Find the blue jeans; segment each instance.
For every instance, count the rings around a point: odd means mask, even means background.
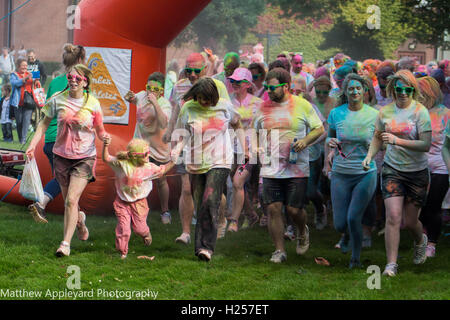
[[[59,185],[55,178],[51,180],[45,185],[44,190],[44,194],[46,195],[52,200],[61,193],[61,190]],[[52,170],[52,174],[53,172],[53,154],[52,150],[54,145],[54,142],[50,143],[45,143],[44,146],[43,150],[45,154],[49,160]]]
[[[21,144],[25,144],[27,140],[28,133],[29,127],[31,123],[31,120],[34,109],[30,109],[23,107],[19,106],[19,107],[15,109],[15,116],[16,120],[18,137]]]
[[[362,219],[366,209],[374,194],[377,182],[377,172],[375,170],[371,172],[359,175],[351,175],[332,172],[331,185],[331,197],[333,208],[333,216],[335,229],[340,233],[344,233],[348,230],[352,247],[352,260],[358,260],[359,262],[362,243]]]

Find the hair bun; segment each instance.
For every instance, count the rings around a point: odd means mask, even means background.
[[[69,43],[68,43],[64,45],[63,49],[65,52],[74,54],[76,49],[77,48],[73,45]]]

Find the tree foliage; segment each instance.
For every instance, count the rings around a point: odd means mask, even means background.
[[[404,32],[409,32],[406,37],[412,37],[423,43],[436,46],[442,46],[448,49],[450,46],[450,42],[445,40],[445,34],[450,31],[450,2],[447,0],[396,0],[392,1],[378,0],[365,1],[343,0],[306,0],[302,1],[282,0],[273,0],[270,2],[279,4],[287,16],[311,17],[321,17],[327,14],[331,15],[339,22],[347,23],[351,27],[355,24],[363,25],[361,17],[366,10],[371,5],[377,5],[381,8],[382,20],[381,31],[385,33],[385,37],[379,34],[375,34],[368,36],[373,40],[377,41],[381,47],[381,51],[388,55],[387,52],[392,49],[394,45],[399,40],[390,41],[391,37],[398,38],[399,33]],[[353,27],[354,32],[353,36],[357,36],[362,37],[356,32],[368,32],[360,28],[356,31]],[[352,17],[352,13],[357,15]],[[343,11],[344,7],[347,11]]]
[[[281,51],[302,52],[306,61],[311,62],[328,58],[340,51],[339,47],[324,47],[325,38],[324,34],[332,28],[334,22],[329,18],[325,18],[320,20],[308,19],[299,19],[284,16],[284,12],[277,6],[268,6],[265,12],[258,19],[258,23],[255,27],[250,29],[249,35],[246,40],[253,39],[252,43],[256,42],[255,34],[264,35],[268,33],[273,34],[278,34],[278,40],[270,44],[269,57],[265,57],[266,61],[273,61]],[[263,42],[267,50],[267,41]]]
[[[191,41],[195,41],[201,46],[209,46],[215,51],[222,48],[231,51],[237,51],[243,38],[246,34],[248,29],[256,24],[258,16],[264,11],[266,4],[266,0],[212,0],[211,2],[174,41],[174,45],[179,47],[184,43]]]

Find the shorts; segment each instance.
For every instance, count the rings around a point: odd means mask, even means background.
[[[149,162],[150,162],[158,166],[165,165],[166,165],[171,161],[164,162],[166,163],[160,162],[150,157],[149,158]]]
[[[291,178],[283,179],[263,178],[263,198],[264,204],[268,205],[272,203],[278,202],[282,202],[284,205],[300,209],[304,208],[306,201],[306,195],[308,180],[308,178]]]
[[[96,156],[89,157],[81,159],[70,159],[64,158],[54,154],[53,163],[54,165],[55,177],[59,184],[63,188],[68,188],[70,181],[70,177],[74,176],[88,180],[88,182],[95,182],[95,176]]]
[[[428,190],[430,182],[430,176],[428,168],[414,172],[401,172],[384,163],[382,170],[381,184],[383,199],[386,199],[392,197],[400,197],[402,196],[419,208],[425,206],[426,203]]]

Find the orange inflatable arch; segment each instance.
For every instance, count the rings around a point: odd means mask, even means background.
[[[166,47],[200,12],[211,0],[188,1],[184,0],[135,0],[131,1],[115,0],[82,0],[79,5],[81,10],[81,28],[74,30],[74,43],[88,47],[98,47],[132,49],[131,84],[131,90],[135,92],[142,90],[149,74],[156,71],[164,72],[166,61]],[[101,161],[101,142],[96,140],[97,152],[96,181],[87,186],[80,201],[80,206],[87,214],[106,215],[114,214],[112,204],[115,197],[114,178],[112,170]],[[112,137],[111,153],[115,154],[118,150],[125,150],[127,144],[133,137],[136,119],[136,109],[135,105],[130,105],[129,122],[127,126],[121,125],[105,124],[105,129]],[[42,138],[36,149],[36,157],[43,185],[50,181],[52,177],[50,165],[42,150],[44,142]],[[169,177],[170,195],[169,206],[177,208],[180,190],[178,177]],[[20,182],[4,201],[21,205],[26,205],[32,202],[23,198],[19,193]],[[2,198],[13,186],[18,180],[5,176],[0,176],[0,194]],[[63,198],[59,196],[47,206],[47,211],[60,214],[64,212]],[[159,198],[155,184],[149,199],[151,209],[159,209]]]

